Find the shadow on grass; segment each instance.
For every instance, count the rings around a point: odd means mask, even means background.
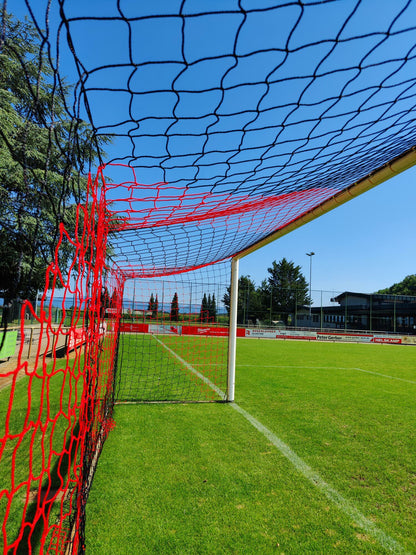
[[[61,489],[66,477],[68,476],[68,471],[76,455],[77,441],[74,441],[70,450],[71,438],[78,436],[79,430],[79,424],[77,423],[71,435],[68,439],[65,446],[65,452],[59,458],[54,465],[49,475],[49,479],[48,483],[33,495],[33,499],[30,503],[26,512],[24,531],[16,552],[19,555],[24,555],[29,552],[36,553],[40,551],[40,544],[44,528],[44,521],[41,516],[34,524],[39,497],[44,509],[45,514],[50,510],[50,519],[58,518],[59,513],[62,502],[62,497],[55,497],[57,492]],[[51,508],[50,505],[56,503],[56,509]],[[67,517],[69,522],[71,521],[70,517]]]

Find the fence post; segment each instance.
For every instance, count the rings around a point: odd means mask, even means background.
[[[372,329],[372,295],[370,295],[369,300],[369,330],[371,333]]]
[[[32,347],[33,333],[34,328],[32,326],[31,329],[29,344],[27,358],[28,359],[30,358],[31,348]]]
[[[345,319],[344,326],[344,331],[346,331],[348,326],[347,327],[348,309],[348,296],[346,293],[345,298],[345,310],[344,319]]]

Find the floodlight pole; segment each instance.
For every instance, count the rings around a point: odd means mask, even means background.
[[[310,275],[309,290],[310,294],[309,311],[309,316],[311,316],[311,312],[312,298],[311,294],[312,290],[312,258],[315,254],[312,250],[310,253],[306,253],[306,254],[309,258],[310,262]]]

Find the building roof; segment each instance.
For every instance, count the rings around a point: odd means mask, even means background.
[[[364,293],[356,292],[346,291],[342,293],[331,299],[331,302],[336,302],[341,303],[345,298],[352,297],[359,297],[368,300],[375,297],[380,301],[386,301],[390,302],[394,301],[402,303],[404,302],[409,303],[416,303],[416,296],[406,295],[400,295],[372,293]]]

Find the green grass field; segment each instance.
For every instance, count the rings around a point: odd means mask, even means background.
[[[115,412],[116,426],[105,444],[87,505],[87,553],[248,553],[416,553],[416,457],[414,448],[416,412],[413,400],[416,386],[415,351],[412,347],[381,345],[333,344],[239,339],[237,357],[236,404],[153,404],[117,405]],[[144,367],[150,352],[153,366],[166,367],[193,383],[189,391],[200,390],[200,379],[189,371],[189,365],[212,380],[216,360],[207,354],[213,349],[222,355],[222,368],[225,342],[186,337],[160,336],[160,341],[153,340],[138,359],[132,341],[122,356],[133,359],[124,368],[131,373],[139,361]],[[28,390],[31,394],[33,419],[40,409],[41,381],[24,378],[17,383],[10,432],[19,433],[25,420]],[[27,475],[29,444],[33,440],[32,472],[41,479],[40,434],[28,428],[15,461],[15,483],[24,480]],[[59,362],[47,383],[50,414],[58,412],[70,395],[69,383],[64,381],[64,366]],[[18,533],[24,496],[15,497],[6,530],[10,540]],[[0,487],[9,487],[14,443],[9,443],[0,466]],[[59,417],[53,431],[57,452],[69,422]],[[9,392],[7,387],[0,392],[0,419],[4,421]],[[254,424],[268,429],[266,437]],[[169,385],[174,401],[180,397]],[[5,499],[0,505],[0,515],[5,509]],[[52,484],[58,476],[51,473]]]
[[[239,339],[237,353],[236,404],[244,410],[239,412],[228,404],[171,405],[165,404],[118,405],[115,411],[116,427],[105,444],[87,506],[87,553],[333,553],[387,553],[416,552],[416,469],[415,436],[416,409],[414,400],[416,389],[415,348],[399,346],[292,342]],[[271,432],[266,437],[245,417],[247,413]]]

